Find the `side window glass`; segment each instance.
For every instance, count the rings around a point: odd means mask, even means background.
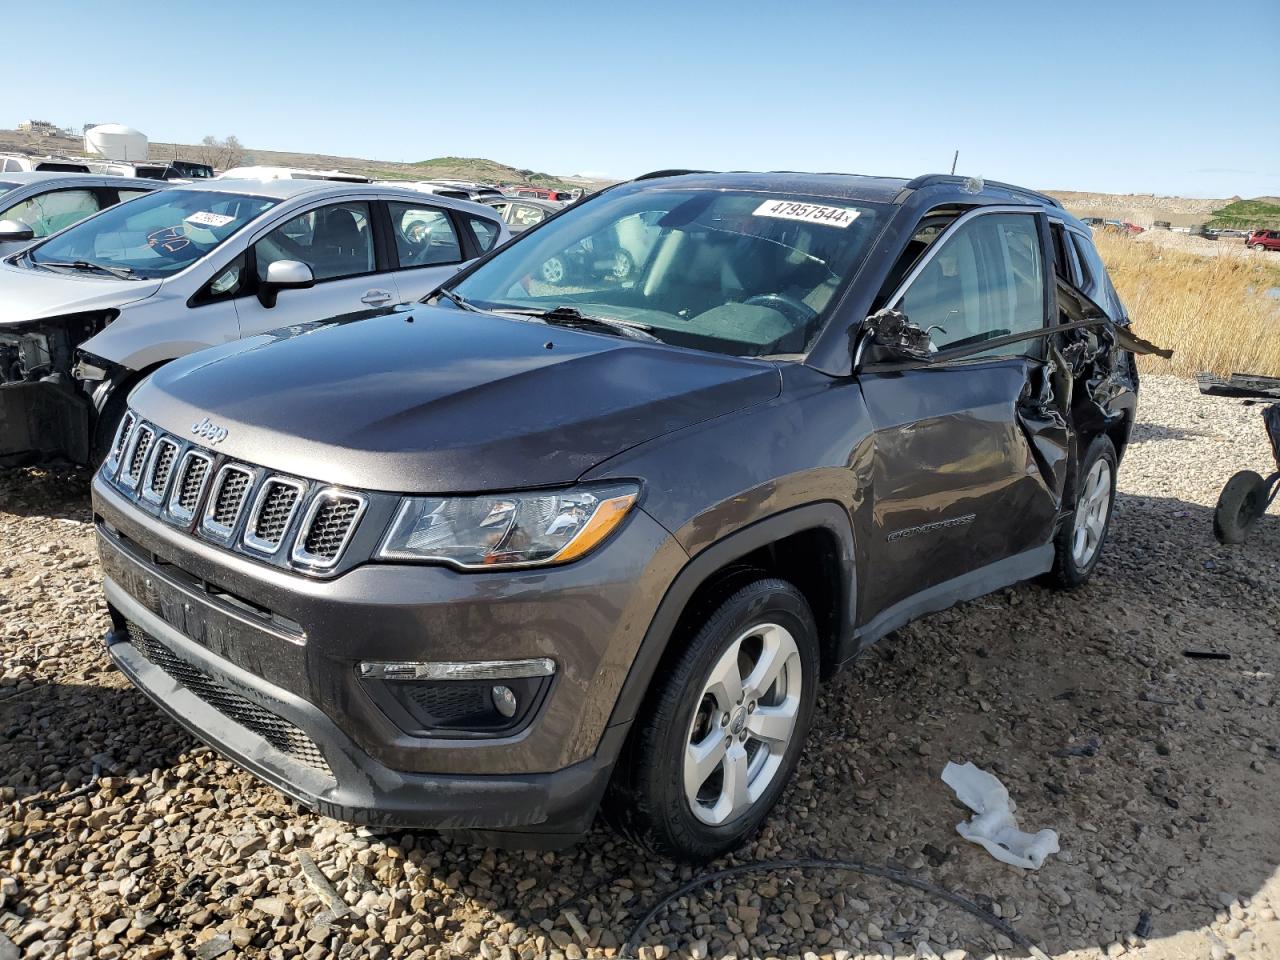
[[[77,222],[98,211],[100,207],[96,194],[87,190],[59,190],[30,198],[0,213],[0,219],[21,221],[33,230],[37,238],[45,237]]]
[[[369,205],[364,202],[349,202],[319,208],[300,215],[280,226],[255,244],[257,278],[263,281],[270,263],[285,260],[299,261],[310,266],[317,280],[335,279],[370,273],[376,268]]]
[[[233,298],[246,291],[248,284],[247,253],[241,253],[211,278],[199,292],[194,301],[196,305],[224,300]]]
[[[938,248],[903,296],[899,307],[921,328],[934,328],[930,335],[939,350],[967,346],[1015,333],[1044,328],[1043,256],[1036,217],[1024,214],[990,214],[979,216],[963,225]],[[1028,341],[991,351],[998,356],[1039,352],[1037,341]]]
[[[469,222],[481,251],[486,252],[494,247],[499,235],[499,227],[495,222],[483,218],[469,217]]]
[[[117,190],[118,198],[118,202],[124,202],[138,197],[146,195],[152,191],[124,189]]]
[[[458,238],[449,215],[441,209],[394,201],[387,203],[401,268],[459,263],[463,259]]]
[[[1070,235],[1079,259],[1082,275],[1082,289],[1095,303],[1104,308],[1113,319],[1118,318],[1123,312],[1119,307],[1118,298],[1115,294],[1101,259],[1092,243],[1074,233]]]
[[[533,226],[546,218],[546,213],[543,209],[527,204],[513,204],[511,214],[508,219],[508,223],[517,226]]]

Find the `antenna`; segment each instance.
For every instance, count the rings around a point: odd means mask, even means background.
[[[953,158],[953,162],[951,168],[951,174],[954,176],[958,159],[958,148],[954,153]]]

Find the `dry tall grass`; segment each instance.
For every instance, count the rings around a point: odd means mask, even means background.
[[[1235,372],[1280,376],[1280,301],[1266,296],[1265,290],[1280,283],[1275,256],[1207,257],[1152,243],[1137,243],[1125,236],[1098,231],[1094,239],[1116,287],[1133,320],[1133,330],[1140,336],[1175,351],[1171,361],[1152,356],[1139,357],[1140,370],[1189,376],[1202,370],[1224,375]]]

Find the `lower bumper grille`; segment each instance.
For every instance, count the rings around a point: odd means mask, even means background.
[[[233,721],[266,740],[273,746],[296,761],[332,777],[331,769],[314,741],[298,727],[234,692],[195,666],[180,658],[161,642],[130,621],[127,626],[132,645],[147,659],[200,699]]]

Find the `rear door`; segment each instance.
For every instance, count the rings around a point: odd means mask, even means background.
[[[874,430],[872,563],[864,580],[863,603],[869,613],[891,614],[895,604],[920,603],[920,595],[954,588],[959,577],[983,585],[969,595],[1020,579],[1018,556],[1049,543],[1065,479],[1066,427],[1047,396],[1043,337],[948,361],[947,355],[997,337],[1045,329],[1054,304],[1047,224],[1035,209],[1008,207],[974,211],[956,220],[933,243],[887,302],[930,333],[938,352],[928,369],[863,368],[858,377]]]

